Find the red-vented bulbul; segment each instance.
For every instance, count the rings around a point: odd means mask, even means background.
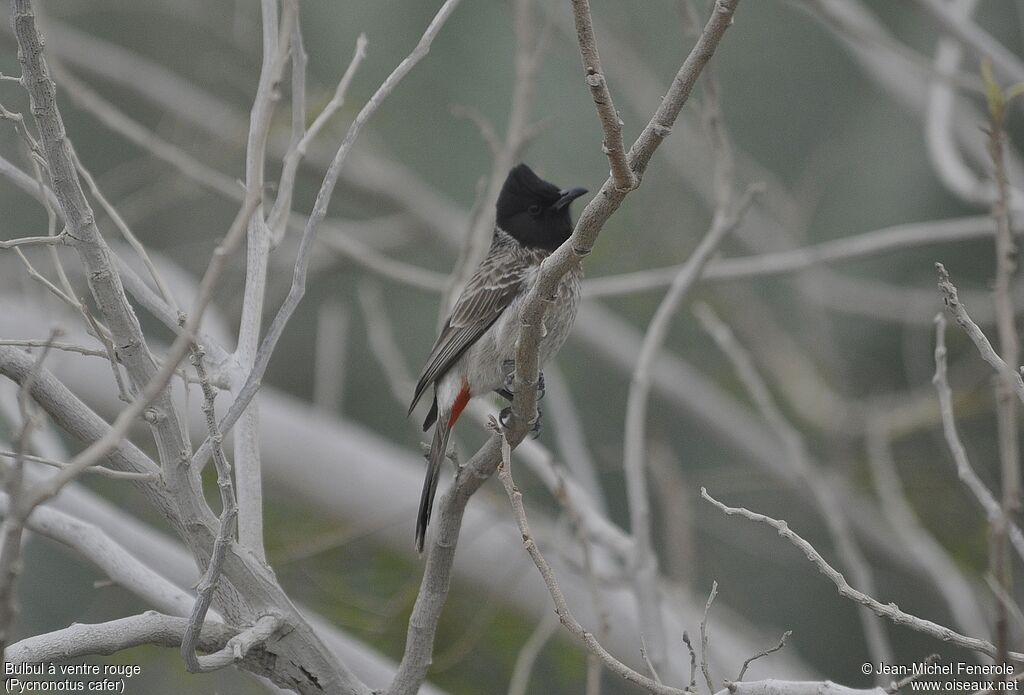
[[[511,383],[522,302],[535,281],[541,262],[570,237],[573,227],[569,203],[587,192],[584,188],[561,189],[539,178],[527,165],[519,164],[510,171],[500,192],[496,207],[496,224],[490,249],[461,293],[434,346],[417,383],[409,410],[410,414],[428,386],[434,384],[434,400],[423,426],[424,432],[436,422],[417,519],[416,548],[422,552],[440,472],[453,426],[471,398],[495,391],[511,400]],[[541,365],[563,345],[574,320],[580,297],[581,270],[578,266],[561,279],[554,304],[547,313],[539,355]]]

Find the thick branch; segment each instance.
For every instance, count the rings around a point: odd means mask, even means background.
[[[75,624],[63,629],[27,638],[10,646],[4,656],[7,661],[13,663],[59,662],[90,655],[109,655],[136,646],[151,645],[175,648],[180,645],[188,619],[149,611],[142,614],[99,624]],[[199,647],[205,651],[221,650],[236,633],[231,628],[221,623],[210,623],[205,626],[199,640]]]

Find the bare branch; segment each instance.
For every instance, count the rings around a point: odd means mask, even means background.
[[[262,38],[262,64],[257,90],[250,113],[248,138],[246,143],[245,178],[247,194],[256,196],[259,201],[252,215],[247,219],[245,281],[235,358],[240,370],[249,371],[255,359],[260,340],[272,235],[264,215],[262,201],[265,184],[265,160],[271,121],[280,95],[278,87],[287,60],[294,27],[298,17],[297,0],[283,2],[281,21],[278,25],[278,0],[261,0]],[[238,502],[238,542],[261,560],[265,559],[263,529],[260,451],[258,446],[259,416],[258,402],[254,401],[238,413],[243,423],[234,433],[235,470]]]
[[[550,566],[539,549],[531,534],[523,503],[522,493],[516,485],[511,475],[511,446],[507,439],[503,439],[501,447],[502,462],[498,467],[498,475],[509,499],[523,539],[524,546],[539,571],[550,593],[557,614],[561,622],[571,634],[582,642],[590,652],[596,654],[610,671],[656,695],[684,695],[686,691],[663,685],[635,671],[616,659],[576,619],[571,612]]]
[[[690,659],[690,674],[688,688],[689,692],[696,693],[696,687],[697,659],[694,648],[687,632],[683,632],[682,640],[687,649]]]
[[[184,617],[188,615],[194,598],[143,562],[95,525],[45,505],[35,509],[27,520],[27,528],[59,543],[80,555],[98,568],[117,584],[146,602],[149,606],[168,614]],[[0,501],[0,514],[7,516],[10,501],[4,496]],[[9,661],[11,657],[9,650],[7,657]]]
[[[787,630],[782,635],[778,643],[774,646],[768,648],[752,656],[745,660],[735,681],[741,681],[751,663],[756,660],[780,650],[785,647],[786,641],[792,634],[792,630]]]
[[[727,515],[738,515],[753,521],[768,525],[776,529],[780,535],[802,551],[821,573],[834,583],[840,595],[864,606],[896,625],[904,626],[944,642],[993,657],[997,654],[995,646],[987,641],[962,635],[948,628],[927,620],[903,612],[894,603],[884,604],[850,586],[842,574],[830,566],[811,544],[789,529],[787,523],[746,509],[729,507],[713,498],[702,487],[701,496]],[[1024,654],[1017,652],[1008,652],[1007,659],[1019,663],[1024,662]]]
[[[356,116],[326,173],[301,239],[291,286],[256,353],[254,363],[234,401],[219,423],[222,432],[227,433],[257,392],[273,351],[289,320],[305,293],[306,276],[315,238],[320,224],[323,220],[341,169],[354,143],[365,124],[413,67],[426,55],[434,39],[461,0],[446,0],[425,31],[416,47],[392,72]],[[207,439],[193,455],[193,466],[202,466],[210,454],[210,443]]]
[[[994,78],[989,60],[985,57],[981,70],[989,106],[988,148],[992,163],[996,194],[991,207],[996,229],[996,275],[993,290],[997,332],[1000,346],[1000,356],[1004,363],[1015,366],[1019,365],[1020,347],[1010,286],[1017,267],[1017,246],[1010,228],[1010,196],[1006,160],[1006,94]],[[1012,584],[1007,519],[1021,508],[1021,483],[1018,414],[1018,404],[1014,396],[1015,379],[1003,371],[995,386],[996,408],[1002,487],[1001,513],[992,529],[992,545],[990,555],[991,572],[1005,595],[1009,592]],[[1010,637],[1007,602],[1000,600],[997,604],[995,627],[995,641],[1000,653],[996,660],[1003,664]],[[1015,370],[1016,378],[1020,378],[1019,370]]]
[[[268,226],[277,242],[283,236],[287,220],[291,210],[291,203],[298,166],[305,157],[309,145],[317,136],[323,127],[344,104],[347,90],[366,55],[367,38],[361,33],[357,39],[353,56],[337,86],[333,96],[296,144],[286,155],[278,188],[278,196],[268,217]],[[301,45],[292,50],[301,50]]]
[[[195,671],[209,672],[221,669],[241,661],[246,657],[251,650],[269,641],[283,626],[283,620],[280,616],[272,614],[262,616],[252,625],[246,628],[228,640],[224,647],[212,654],[196,657]],[[190,644],[194,644],[199,640],[190,640]],[[181,644],[185,644],[184,636]]]
[[[646,641],[642,633],[639,640],[641,641],[640,650],[641,656],[648,671],[651,677],[656,683],[661,684],[662,682],[654,665],[651,661],[648,655],[648,650],[646,645]]]
[[[214,402],[216,395],[210,383],[203,360],[203,352],[200,346],[193,344],[190,348],[191,360],[199,379],[203,397],[202,407],[213,448],[212,454],[215,466],[222,507],[219,519],[219,526],[208,564],[197,586],[196,599],[181,645],[181,653],[187,669],[191,672],[208,672],[225,666],[219,658],[201,657],[196,654],[196,645],[222,571],[228,545],[234,541],[237,528],[238,509],[231,474],[231,466],[223,450],[221,433],[217,426]],[[271,632],[275,631],[280,625],[279,619]]]
[[[114,470],[100,465],[94,465],[84,469],[83,473],[92,473],[112,479],[123,480],[154,481],[159,478],[159,472],[139,473],[135,472]],[[21,453],[20,457],[25,460],[39,463],[56,468],[64,468],[68,466],[67,462]],[[0,450],[0,457],[7,458],[19,458],[19,453],[11,451]]]
[[[935,263],[939,276],[938,285],[943,297],[946,308],[975,345],[983,360],[987,363],[1003,378],[1012,384],[1013,390],[1021,401],[1024,402],[1024,381],[1017,370],[1003,361],[994,349],[988,339],[967,312],[966,308],[959,300],[957,289],[950,280],[948,273],[942,263]]]
[[[71,152],[76,169],[88,187],[92,195],[109,216],[122,236],[143,262],[154,282],[163,300],[173,309],[177,312],[177,305],[171,292],[150,257],[144,246],[135,235],[117,210],[104,195],[90,172],[83,164],[73,146]]]
[[[11,249],[15,247],[57,245],[63,245],[67,243],[66,238],[62,235],[46,236],[24,237],[7,241],[0,240],[0,249]]]
[[[973,587],[960,568],[930,532],[923,527],[906,496],[902,482],[898,476],[889,441],[889,433],[883,417],[879,416],[868,423],[866,437],[867,458],[871,468],[873,485],[882,511],[900,542],[901,547],[916,558],[924,573],[942,596],[957,627],[966,634],[984,634],[988,629]]]
[[[185,618],[165,615],[151,611],[142,614],[99,624],[75,624],[63,629],[27,638],[10,646],[4,658],[13,663],[32,662],[57,662],[89,655],[109,655],[135,646],[152,645],[174,648],[180,645],[187,623]],[[220,623],[212,623],[205,626],[200,641],[200,647],[209,651],[222,649],[234,635],[234,630]]]
[[[527,695],[530,676],[539,655],[559,627],[559,622],[556,613],[548,613],[538,622],[537,626],[520,650],[515,662],[509,684],[508,695]]]
[[[786,461],[811,492],[811,499],[827,529],[845,570],[867,591],[875,592],[875,581],[870,565],[857,543],[848,520],[840,510],[839,497],[830,481],[822,475],[813,463],[802,436],[787,420],[772,397],[767,385],[756,368],[748,352],[734,337],[730,328],[706,305],[702,304],[695,308],[695,313],[703,326],[730,360],[741,381],[762,415],[782,442],[786,453]],[[892,648],[883,624],[864,607],[859,612],[864,633],[873,661],[891,663],[893,658]]]
[[[937,221],[902,224],[801,248],[742,257],[710,260],[702,276],[702,282],[716,282],[783,275],[810,268],[821,264],[850,261],[922,246],[994,237],[994,231],[990,216],[971,216]],[[583,288],[588,297],[612,296],[647,291],[670,285],[683,266],[668,267],[599,277],[584,281]]]
[[[85,356],[98,357],[107,359],[108,355],[107,351],[90,348],[80,345],[70,343],[58,342],[50,342],[46,340],[32,339],[21,340],[7,339],[0,339],[0,346],[11,346],[27,348],[38,348],[47,346],[51,349],[62,351],[77,353]]]
[[[700,664],[702,673],[709,692],[714,692],[715,690],[707,659],[709,650],[709,640],[707,626],[709,612],[718,592],[718,586],[717,581],[713,581],[712,587],[705,605],[703,616],[700,624],[701,646],[701,660]]]
[[[605,222],[618,208],[630,191],[619,191],[613,179],[609,178],[585,208],[570,239],[544,261],[538,278],[525,301],[521,316],[522,325],[516,353],[515,399],[512,406],[511,430],[517,445],[535,419],[538,347],[543,330],[543,321],[549,298],[553,296],[562,277],[590,253]],[[700,37],[680,68],[656,112],[630,149],[629,162],[631,170],[641,179],[654,152],[670,131],[703,68],[710,59],[731,22],[739,0],[716,0],[713,11]]]
[[[945,342],[945,319],[941,313],[935,316],[936,334],[935,361],[936,369],[933,381],[938,395],[945,439],[955,461],[959,478],[971,492],[982,508],[990,525],[994,526],[1003,522],[1004,511],[997,500],[980,479],[970,463],[964,446],[957,432],[952,402],[952,393],[947,376],[947,352]],[[1016,524],[1007,519],[1010,539],[1019,557],[1024,560],[1024,534]]]
[[[39,412],[31,401],[31,389],[38,377],[50,349],[44,347],[37,356],[26,378],[20,385],[17,398],[21,424],[16,436],[14,459],[5,476],[6,498],[19,507],[16,513],[7,513],[0,528],[0,655],[4,654],[6,648],[9,643],[16,612],[15,582],[22,569],[22,548],[25,525],[28,515],[34,507],[24,502],[28,495],[24,485],[24,456],[29,449],[33,430],[39,426]],[[59,335],[55,329],[50,336],[51,341]]]
[[[638,178],[631,168],[626,156],[622,135],[622,123],[613,102],[601,64],[593,29],[590,8],[588,0],[573,0],[573,14],[581,57],[585,73],[585,78],[601,122],[604,135],[603,150],[608,158],[615,187],[619,191],[625,192],[637,187]]]

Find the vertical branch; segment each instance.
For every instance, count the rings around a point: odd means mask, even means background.
[[[16,436],[14,461],[7,470],[5,484],[9,505],[9,510],[0,526],[0,657],[4,654],[10,640],[16,612],[15,593],[15,583],[22,567],[22,548],[25,525],[28,517],[34,507],[24,494],[24,462],[29,450],[32,431],[38,426],[39,414],[31,403],[30,392],[50,348],[49,344],[59,336],[55,330],[37,357],[29,374],[20,386],[17,399],[22,422]]]
[[[203,360],[204,354],[201,346],[194,343],[190,346],[191,360],[199,380],[203,396],[202,410],[213,446],[213,455],[222,507],[219,519],[219,527],[209,562],[197,586],[197,596],[181,644],[181,653],[187,669],[192,673],[213,670],[212,665],[197,655],[196,648],[203,625],[222,571],[228,547],[234,541],[237,524],[238,509],[231,476],[231,466],[223,450],[222,437],[217,425],[214,401],[216,394],[211,385]]]
[[[28,92],[33,113],[40,135],[40,144],[49,170],[52,187],[67,225],[67,235],[86,269],[91,292],[110,330],[119,360],[124,365],[134,387],[141,390],[151,385],[144,403],[141,395],[136,401],[139,405],[135,412],[123,411],[124,418],[137,416],[144,405],[151,405],[149,422],[154,433],[161,461],[167,468],[169,485],[179,493],[177,500],[184,518],[203,519],[210,511],[202,499],[198,478],[189,467],[177,465],[186,451],[182,423],[167,390],[162,385],[150,383],[157,374],[155,359],[148,348],[137,317],[127,299],[109,249],[99,233],[93,212],[86,199],[75,167],[70,145],[56,101],[55,89],[43,52],[42,40],[37,30],[30,0],[12,0],[11,20],[19,48],[19,60],[22,65],[22,84]]]
[[[460,0],[446,0],[424,32],[416,46],[388,76],[353,120],[325,175],[300,240],[291,285],[285,298],[261,342],[252,365],[233,402],[219,423],[222,432],[227,432],[238,419],[257,392],[270,359],[287,324],[306,291],[306,279],[316,236],[323,221],[341,170],[354,144],[366,123],[409,72],[428,52],[434,39],[459,4]],[[212,453],[209,437],[197,450],[193,457],[193,464],[200,467]],[[236,449],[236,469],[241,469]]]
[[[988,136],[988,150],[992,161],[996,192],[992,205],[992,216],[995,222],[996,275],[993,292],[1000,356],[1006,364],[1014,368],[1019,364],[1020,345],[1015,324],[1014,306],[1011,295],[1011,284],[1016,268],[1016,245],[1010,228],[1008,180],[1005,159],[1006,138],[1005,123],[1006,96],[993,77],[990,63],[986,61],[981,68],[986,87],[990,117]],[[996,381],[995,393],[1002,480],[1002,513],[992,529],[991,571],[1004,595],[1008,595],[1012,581],[1007,520],[1013,513],[1020,510],[1020,472],[1018,428],[1018,406],[1013,382],[1001,374]],[[1005,601],[999,599],[997,603],[995,638],[1000,660],[1004,660],[1009,640],[1008,610]]]
[[[297,12],[296,0],[286,0],[279,28],[277,0],[262,0],[263,59],[258,87],[250,117],[250,127],[246,150],[246,189],[262,198],[265,179],[265,157],[270,124],[279,94],[278,90]],[[241,423],[234,433],[234,445],[239,507],[239,542],[259,558],[264,559],[259,443],[259,416],[258,403],[254,397],[240,417]],[[265,296],[271,237],[261,204],[250,219],[247,234],[246,277],[235,360],[243,373],[251,370],[259,344]]]

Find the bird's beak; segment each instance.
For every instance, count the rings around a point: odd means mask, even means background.
[[[556,211],[560,210],[568,206],[571,202],[587,193],[588,189],[578,187],[571,189],[560,191],[560,197],[553,206]]]

